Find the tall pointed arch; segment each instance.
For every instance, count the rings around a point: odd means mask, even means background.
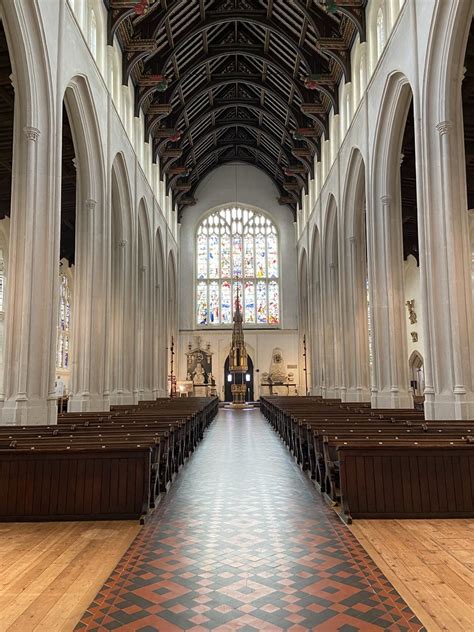
[[[112,404],[133,403],[134,377],[133,364],[129,361],[135,351],[130,333],[135,327],[133,301],[134,282],[133,247],[134,234],[132,220],[132,201],[128,171],[122,154],[118,152],[113,161],[111,171],[111,228],[110,245],[111,277],[110,290],[111,294],[110,327],[110,387]]]
[[[339,249],[338,214],[337,204],[334,196],[330,195],[328,202],[325,220],[324,239],[323,245],[324,251],[323,259],[324,269],[323,277],[324,283],[323,291],[324,319],[324,372],[322,391],[324,396],[328,398],[339,397],[341,383],[339,374],[341,365],[340,333],[339,274]]]
[[[137,369],[136,382],[139,399],[151,399],[153,390],[152,381],[152,374],[153,354],[150,350],[149,341],[153,338],[152,323],[151,250],[148,214],[145,201],[142,197],[139,203],[138,210],[138,274],[137,293],[136,328],[138,339],[136,346],[136,365]]]
[[[365,165],[361,152],[355,147],[351,152],[343,194],[343,215],[344,220],[341,280],[343,285],[341,295],[342,305],[341,309],[344,365],[344,383],[346,387],[345,397],[347,401],[365,401],[370,399],[370,368],[372,357],[372,351],[368,294],[369,284],[367,256],[367,235]]]

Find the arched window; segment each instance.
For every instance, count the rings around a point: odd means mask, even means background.
[[[238,291],[243,312],[245,325],[279,325],[280,319],[279,253],[277,230],[272,221],[260,212],[240,207],[220,209],[206,217],[199,226],[197,233],[197,268],[196,321],[198,325],[228,325],[232,323],[233,307]]]
[[[71,294],[68,276],[64,273],[60,273],[60,290],[58,316],[57,356],[56,364],[58,369],[69,369],[69,346],[70,326],[71,304]]]
[[[380,7],[377,16],[377,56],[380,57],[385,45],[385,26],[384,13],[382,7]]]
[[[97,60],[97,24],[95,12],[93,9],[90,9],[89,24],[89,43],[91,52],[95,60]]]

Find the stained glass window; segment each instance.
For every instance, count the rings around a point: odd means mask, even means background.
[[[57,368],[62,369],[69,369],[69,342],[70,328],[71,306],[71,293],[69,285],[69,280],[67,274],[60,273],[60,290],[58,314],[58,329],[57,352]]]
[[[197,233],[196,250],[196,272],[197,276],[196,295],[196,323],[202,326],[230,325],[232,321],[233,308],[237,291],[239,292],[245,323],[249,325],[271,326],[278,325],[280,321],[279,249],[277,229],[271,220],[258,211],[237,207],[219,209],[205,218],[200,225]]]

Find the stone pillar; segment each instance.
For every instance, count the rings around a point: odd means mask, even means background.
[[[426,308],[424,315],[426,344],[429,355],[425,364],[425,412],[428,419],[472,419],[474,415],[474,346],[472,285],[470,263],[469,228],[465,189],[465,165],[460,158],[463,139],[462,125],[458,122],[456,129],[450,121],[442,121],[436,127],[436,131],[428,130],[433,142],[432,148],[437,155],[424,162],[424,176],[431,184],[431,198],[426,206],[426,215],[423,219],[422,234],[423,242],[421,268],[421,279]]]
[[[346,307],[343,311],[342,326],[345,333],[344,340],[345,344],[343,352],[345,359],[344,367],[346,376],[345,381],[347,389],[345,395],[345,401],[370,401],[368,343],[368,325],[365,270],[365,249],[357,237],[353,236],[346,241],[346,251],[349,250],[346,271],[346,284],[344,293],[347,298]]]
[[[113,333],[111,342],[112,348],[111,356],[113,365],[111,369],[112,380],[111,387],[111,404],[134,404],[134,398],[132,390],[132,377],[135,373],[133,365],[133,358],[137,350],[131,345],[130,340],[135,341],[135,332],[133,326],[133,315],[129,314],[129,302],[127,294],[127,276],[129,268],[128,254],[129,246],[127,240],[123,239],[116,246],[116,254],[112,259],[112,273],[114,277],[112,303],[113,313],[111,317],[113,324]]]
[[[53,162],[50,157],[53,148],[37,128],[27,126],[16,136],[14,152],[9,253],[9,274],[6,299],[4,385],[2,419],[3,424],[55,424],[57,411],[52,379],[54,369],[57,313],[56,306],[58,281],[57,276],[57,265],[59,257],[59,214],[54,202],[54,174],[47,169]]]
[[[310,338],[311,344],[311,351],[310,355],[312,382],[311,380],[311,395],[321,395],[321,383],[323,356],[321,349],[321,329],[323,320],[321,312],[321,290],[319,276],[317,279],[312,278],[312,290],[311,303],[313,307],[310,314],[310,322],[311,334]],[[312,265],[311,270],[311,276],[315,273]]]
[[[340,397],[340,390],[339,371],[340,367],[339,358],[339,326],[338,303],[339,300],[337,278],[337,272],[338,268],[336,262],[329,262],[327,272],[327,280],[325,296],[325,302],[326,306],[325,313],[324,342],[324,359],[323,376],[324,378],[323,397],[330,399]]]
[[[373,408],[413,408],[413,401],[409,388],[409,381],[405,326],[403,279],[403,253],[400,214],[399,209],[395,208],[391,197],[386,195],[380,198],[381,208],[373,209],[374,218],[368,218],[372,238],[369,243],[369,259],[372,273],[371,278],[370,296],[373,318],[374,364],[374,382],[371,400]]]
[[[152,329],[153,368],[153,382],[152,386],[154,399],[163,395],[163,376],[164,372],[163,363],[163,355],[161,350],[162,330],[163,319],[162,312],[161,285],[155,280],[153,302]]]
[[[104,395],[104,386],[106,347],[105,324],[107,299],[106,286],[107,267],[106,265],[103,209],[97,207],[97,200],[87,199],[77,214],[76,227],[77,240],[76,257],[77,263],[75,289],[75,313],[72,321],[73,339],[71,394],[69,401],[69,411],[99,411],[108,409],[108,400]]]

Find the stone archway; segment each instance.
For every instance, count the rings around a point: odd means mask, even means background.
[[[414,351],[409,358],[410,384],[415,398],[422,398],[424,391],[425,380],[424,375],[424,359],[418,351]]]

